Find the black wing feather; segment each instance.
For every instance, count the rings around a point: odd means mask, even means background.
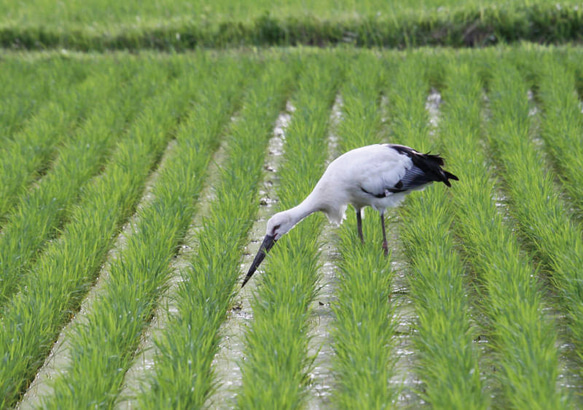
[[[450,179],[455,180],[459,180],[457,176],[443,169],[444,161],[441,156],[428,153],[424,154],[418,152],[411,148],[405,146],[393,144],[386,145],[403,155],[407,155],[413,162],[413,166],[408,170],[400,181],[393,187],[387,188],[388,191],[394,193],[403,192],[417,188],[432,182],[442,182],[449,187],[451,187]]]

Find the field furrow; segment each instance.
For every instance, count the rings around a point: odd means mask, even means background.
[[[562,408],[561,395],[557,388],[558,366],[557,333],[554,325],[545,314],[546,305],[542,299],[543,289],[535,263],[523,253],[510,225],[503,222],[504,215],[497,209],[496,198],[498,194],[481,140],[482,85],[473,66],[454,60],[448,66],[445,82],[443,120],[438,133],[449,161],[448,166],[460,179],[451,192],[456,211],[455,232],[460,236],[462,248],[479,281],[476,304],[487,320],[481,326],[494,350],[493,364],[497,370],[494,376],[502,393],[497,399],[500,406],[518,408]]]
[[[316,284],[318,291],[311,307],[314,324],[309,330],[308,356],[315,358],[309,375],[311,379],[310,390],[306,403],[306,407],[312,409],[326,408],[330,406],[330,398],[335,388],[333,378],[332,362],[334,355],[332,333],[334,316],[333,309],[336,299],[337,289],[336,282],[338,266],[337,227],[332,224],[324,224],[320,237],[322,246],[319,250],[319,260],[320,272]],[[343,98],[338,92],[331,110],[328,128],[327,165],[340,155],[337,132],[342,116]],[[345,73],[342,73],[342,81],[344,77]]]
[[[206,404],[210,407],[215,406],[223,408],[233,406],[242,384],[241,375],[241,364],[244,359],[244,338],[245,332],[253,316],[251,302],[257,286],[255,281],[251,281],[235,294],[227,318],[220,328],[220,339],[218,351],[212,364],[217,378],[217,389],[209,398]],[[240,266],[242,271],[250,266],[264,238],[266,229],[266,222],[273,214],[277,203],[276,190],[279,178],[278,173],[285,148],[285,141],[287,129],[295,108],[288,99],[285,110],[281,112],[275,122],[272,135],[268,144],[268,150],[264,163],[264,168],[258,192],[260,196],[259,202],[260,206],[255,216],[255,220],[246,239],[246,244]]]
[[[382,247],[381,223],[377,212],[367,208],[367,217],[363,219],[364,245],[360,240],[357,230],[354,208],[347,209],[348,217],[339,233],[339,270],[336,299],[333,309],[335,317],[332,336],[335,355],[332,367],[334,374],[335,387],[331,399],[335,408],[387,408],[396,400],[398,392],[394,385],[389,387],[389,381],[394,374],[396,352],[394,346],[395,336],[394,305],[390,298],[393,276],[391,268],[391,257],[385,257]],[[389,76],[379,57],[371,53],[363,53],[352,61],[342,91],[343,104],[342,117],[339,128],[339,143],[341,153],[361,146],[379,142],[382,123],[380,92],[383,88],[385,76]]]
[[[505,62],[495,68],[491,85],[490,100],[492,118],[488,130],[488,137],[496,153],[498,160],[504,171],[501,175],[505,183],[508,194],[511,200],[511,210],[536,257],[540,258],[549,270],[550,278],[562,297],[563,306],[568,316],[571,340],[575,345],[574,350],[579,357],[583,359],[583,284],[581,266],[583,266],[583,244],[580,230],[574,223],[568,214],[554,184],[554,173],[544,166],[544,162],[530,137],[532,124],[529,109],[526,84],[516,68]]]
[[[253,317],[245,337],[245,360],[242,364],[242,388],[237,400],[237,408],[294,408],[305,404],[309,379],[308,373],[313,359],[308,357],[308,335],[310,327],[309,321],[312,311],[310,306],[316,295],[316,282],[318,278],[319,236],[323,219],[320,215],[310,217],[309,221],[297,227],[275,245],[264,271],[251,280],[260,281],[252,302]],[[330,111],[335,96],[339,78],[338,65],[334,57],[327,53],[306,57],[303,73],[298,82],[298,89],[291,101],[295,110],[286,134],[286,145],[283,162],[279,170],[279,183],[277,194],[281,210],[295,206],[308,195],[323,171],[327,157],[327,133]]]
[[[477,349],[473,342],[474,330],[470,321],[469,303],[467,297],[467,274],[461,257],[455,248],[451,231],[453,220],[453,211],[444,186],[435,186],[425,190],[422,194],[413,193],[405,203],[401,213],[402,219],[401,236],[411,267],[408,278],[410,293],[418,317],[413,337],[418,375],[422,383],[421,397],[435,407],[467,409],[487,407],[488,399],[483,392],[477,357]],[[425,60],[415,55],[408,55],[406,60],[399,65],[398,71],[389,85],[390,118],[394,142],[407,144],[422,152],[427,152],[432,145],[430,136],[428,115],[425,109],[425,102],[429,88],[425,72]]]
[[[220,326],[226,317],[239,273],[240,252],[255,211],[252,200],[257,188],[267,141],[275,118],[285,102],[294,72],[293,65],[286,65],[282,62],[269,62],[263,72],[246,93],[237,121],[232,125],[227,139],[225,165],[221,171],[219,183],[215,188],[216,199],[211,204],[209,212],[196,236],[198,247],[188,267],[181,272],[183,279],[179,284],[175,299],[177,311],[170,313],[167,318],[167,325],[156,339],[157,351],[154,363],[154,372],[136,398],[140,407],[149,408],[180,407],[201,407],[214,390],[217,384],[211,364],[218,347]]]
[[[25,278],[20,292],[12,298],[4,313],[0,335],[0,356],[7,365],[2,367],[0,391],[4,406],[15,402],[32,379],[37,370],[42,364],[61,328],[75,311],[79,301],[93,281],[115,234],[129,215],[141,193],[146,176],[163,149],[170,129],[175,121],[175,112],[187,99],[187,95],[180,99],[177,91],[182,86],[178,82],[167,92],[150,102],[115,150],[103,174],[84,188],[81,203],[72,208],[70,222],[63,229],[61,236],[49,245],[32,267],[31,271]]]

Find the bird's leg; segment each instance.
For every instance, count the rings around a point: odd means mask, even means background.
[[[385,256],[388,256],[388,244],[386,236],[385,223],[384,213],[382,211],[380,214],[382,228],[383,238],[383,242],[382,247],[384,251]]]
[[[359,209],[356,210],[357,225],[358,233],[362,244],[364,244],[364,240],[363,236],[362,225],[361,210]]]

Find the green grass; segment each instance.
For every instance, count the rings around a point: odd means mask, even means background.
[[[137,398],[140,407],[157,409],[166,407],[189,408],[201,408],[216,389],[217,383],[211,364],[219,346],[220,336],[219,329],[227,316],[239,274],[240,259],[243,245],[257,211],[256,203],[253,199],[257,194],[267,143],[272,134],[273,126],[278,113],[283,108],[297,69],[297,63],[294,58],[264,62],[266,66],[258,78],[251,81],[236,121],[231,123],[226,138],[226,158],[215,190],[216,198],[210,205],[210,214],[202,220],[202,229],[196,234],[197,250],[190,261],[190,266],[181,272],[182,279],[174,299],[177,310],[176,314],[169,314],[167,327],[156,339],[157,352],[153,374],[148,377]]]
[[[433,186],[420,193],[413,193],[406,202],[401,213],[402,221],[400,233],[410,265],[407,279],[411,297],[418,317],[412,339],[416,351],[417,373],[423,384],[420,394],[423,399],[438,408],[486,408],[489,400],[484,393],[478,364],[477,349],[473,342],[475,330],[471,324],[467,293],[468,279],[462,258],[455,248],[451,231],[453,222],[453,209],[443,186]],[[420,55],[409,54],[405,62],[399,64],[398,72],[389,85],[390,117],[393,141],[409,145],[422,152],[429,151],[433,144],[429,135],[429,120],[425,107],[429,87],[424,69],[428,62]]]
[[[337,300],[333,308],[335,318],[332,333],[335,356],[332,368],[334,372],[336,388],[332,395],[332,402],[336,408],[389,408],[395,402],[398,391],[387,383],[395,374],[394,366],[396,361],[394,307],[390,300],[393,273],[391,269],[391,257],[385,257],[381,247],[382,236],[377,212],[367,209],[367,216],[363,221],[365,245],[361,244],[357,231],[353,209],[349,207],[347,220],[340,231],[338,248],[340,253]],[[349,61],[351,68],[347,71],[341,94],[343,99],[342,116],[338,132],[341,152],[361,146],[380,142],[383,138],[380,134],[382,125],[380,102],[380,92],[384,85],[384,79],[390,77],[379,57],[371,53],[362,53],[353,61]]]
[[[482,104],[483,86],[473,65],[453,59],[447,68],[446,88],[443,93],[444,101],[442,122],[439,128],[439,137],[446,149],[449,167],[461,180],[455,185],[451,195],[455,205],[456,215],[455,232],[459,235],[467,260],[477,275],[480,284],[476,296],[478,305],[486,320],[482,325],[495,354],[492,364],[496,369],[497,388],[503,392],[499,398],[501,404],[515,408],[564,408],[561,392],[557,390],[558,368],[557,334],[554,323],[546,316],[543,288],[538,276],[539,272],[534,262],[521,251],[519,242],[512,231],[513,225],[503,223],[504,215],[499,209],[495,201],[499,193],[496,188],[481,141]]]
[[[24,49],[60,48],[81,50],[134,49],[152,48],[166,50],[183,50],[198,47],[217,47],[249,45],[315,45],[348,44],[360,46],[379,46],[402,47],[425,45],[443,45],[459,47],[487,45],[525,40],[546,43],[558,43],[581,40],[583,13],[577,0],[564,0],[552,3],[544,0],[451,0],[447,1],[421,0],[413,2],[372,0],[360,2],[349,0],[304,1],[300,3],[284,0],[272,3],[264,0],[237,2],[231,0],[191,2],[166,0],[115,2],[111,0],[71,1],[56,4],[48,0],[33,0],[18,2],[3,2],[0,6],[0,45],[7,48]]]
[[[323,220],[321,216],[312,216],[279,241],[270,253],[264,272],[259,273],[254,280],[260,281],[252,302],[253,318],[245,335],[244,360],[241,364],[243,386],[235,402],[238,408],[271,408],[286,409],[305,406],[309,378],[308,374],[313,358],[308,356],[311,305],[317,293],[316,286],[319,266],[319,237]],[[279,184],[277,194],[281,210],[298,205],[309,193],[323,172],[327,153],[327,132],[331,108],[340,76],[335,59],[329,52],[306,58],[303,72],[298,81],[298,89],[292,99],[292,104],[296,108],[285,134],[284,158],[279,170]]]
[[[41,107],[35,115],[23,125],[23,129],[6,142],[0,151],[0,157],[4,160],[0,161],[0,221],[5,222],[11,212],[23,198],[32,183],[48,171],[61,145],[70,143],[80,131],[79,127],[98,103],[111,99],[114,93],[119,91],[119,83],[125,83],[128,79],[119,68],[97,61],[96,75],[89,75],[84,82],[76,87],[64,86],[51,96],[50,101]],[[74,73],[77,64],[60,64],[64,65],[46,64],[53,73],[63,83],[61,76],[66,78]],[[21,106],[20,100],[11,100],[9,105],[15,107]],[[96,114],[99,120],[104,116],[103,109]],[[43,81],[50,82],[46,75]]]

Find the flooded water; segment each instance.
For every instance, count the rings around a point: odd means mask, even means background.
[[[234,308],[229,312],[227,321],[223,325],[221,329],[221,340],[218,351],[213,362],[219,386],[215,394],[209,398],[207,406],[211,408],[233,408],[238,391],[242,385],[242,376],[240,364],[244,359],[244,339],[245,331],[253,316],[251,305],[252,298],[256,288],[256,281],[252,279],[247,284],[235,297]],[[268,154],[265,161],[263,178],[259,192],[260,198],[257,219],[249,232],[249,244],[246,249],[241,265],[241,276],[246,271],[258,250],[265,233],[267,220],[275,213],[275,206],[278,202],[275,194],[277,183],[277,171],[281,162],[285,147],[285,133],[295,109],[292,104],[288,101],[285,111],[281,112],[276,121],[271,139],[268,146]]]

